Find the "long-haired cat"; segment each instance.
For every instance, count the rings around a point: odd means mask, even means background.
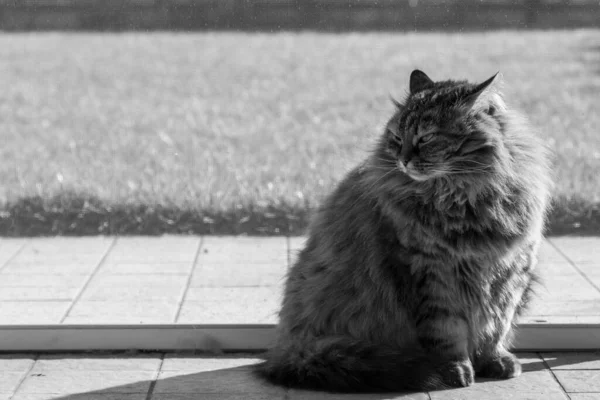
[[[288,274],[276,342],[257,371],[269,380],[288,386],[337,391],[394,391],[408,389],[430,390],[438,388],[468,386],[474,382],[474,376],[508,379],[521,373],[519,361],[509,351],[514,319],[520,314],[530,298],[537,252],[542,236],[551,183],[546,149],[522,119],[507,107],[499,91],[499,79],[496,75],[480,84],[451,80],[435,82],[417,69],[410,76],[410,94],[397,108],[371,156],[347,175],[319,209],[310,227],[308,242]]]

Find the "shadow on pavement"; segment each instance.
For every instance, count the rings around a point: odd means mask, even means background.
[[[201,372],[195,372],[175,370],[162,370],[157,380],[141,380],[121,385],[110,386],[107,382],[106,388],[68,395],[48,394],[45,398],[55,400],[107,400],[111,399],[128,400],[148,399],[161,400],[215,399],[283,399],[289,397],[284,388],[274,386],[263,381],[255,376],[250,365],[245,365],[240,367],[218,368]],[[529,372],[544,370],[549,367],[563,369],[600,369],[600,351],[595,352],[565,353],[544,353],[546,360],[536,360],[533,354],[520,354],[524,360],[523,369],[525,377]],[[395,394],[378,394],[360,395],[362,399],[376,400],[393,399],[427,399],[417,393]],[[294,392],[293,399],[342,399],[347,397],[342,395],[328,395],[324,393]],[[28,387],[47,387],[51,390],[62,391],[60,387],[38,385],[30,381],[41,377],[31,373],[27,378],[29,382]],[[126,371],[113,370],[117,377],[121,372],[125,375]],[[89,380],[94,379],[94,371],[90,371]],[[129,359],[129,363],[138,357],[120,357]],[[65,376],[66,371],[55,371]],[[477,379],[479,383],[490,380]],[[27,390],[19,395],[31,393]],[[194,357],[185,356],[193,361]],[[198,356],[198,359],[206,357]]]

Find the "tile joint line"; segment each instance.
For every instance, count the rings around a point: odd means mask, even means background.
[[[574,262],[557,246],[548,238],[546,238],[546,241],[551,244],[551,246],[561,254],[575,269],[587,282],[599,292],[600,292],[600,287],[595,284],[577,265],[575,262]]]
[[[541,360],[546,369],[547,369],[553,378],[559,386],[563,392],[563,393],[568,400],[572,400],[569,394],[566,390],[563,385],[557,377],[554,372],[550,367],[545,359],[541,353],[537,353],[537,355]]]
[[[181,297],[178,303],[176,314],[174,318],[174,323],[177,323],[181,313],[183,306],[188,294],[190,285],[197,267],[201,252],[202,247],[204,243],[204,236],[202,236],[199,241],[193,261],[192,267],[188,277]]]
[[[27,239],[7,260],[1,265],[0,266],[0,272],[8,266],[23,250],[31,241],[31,239]]]
[[[147,394],[145,400],[151,400],[158,379],[159,379],[161,371],[163,366],[165,355],[166,354],[162,352],[159,365],[156,373],[153,380],[152,381],[149,386]]]
[[[112,239],[112,241],[94,269],[85,282],[77,294],[74,298],[72,302],[65,312],[59,323],[59,324],[63,324],[66,319],[89,285],[92,280],[97,274],[101,267],[104,263],[110,253],[115,246],[118,240],[118,236]]]
[[[18,392],[30,373],[33,369],[39,358],[39,354],[36,354],[34,358],[33,357],[33,362],[29,368],[25,372],[19,381],[13,392],[10,396],[9,399],[13,399],[14,397]]]

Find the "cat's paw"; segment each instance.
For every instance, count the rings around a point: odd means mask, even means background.
[[[521,365],[518,359],[513,354],[506,352],[508,353],[503,353],[484,361],[477,371],[477,375],[481,377],[500,379],[507,379],[519,376],[522,371]]]
[[[471,361],[467,359],[467,360],[452,361],[445,363],[437,370],[441,376],[442,385],[450,387],[466,387],[472,385],[474,382],[475,373]]]

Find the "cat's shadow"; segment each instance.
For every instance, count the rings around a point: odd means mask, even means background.
[[[104,388],[98,390],[62,395],[55,394],[47,398],[55,400],[87,400],[99,398],[106,399],[134,400],[141,399],[169,400],[214,399],[218,398],[237,399],[283,399],[289,397],[295,399],[322,399],[338,400],[364,398],[357,395],[330,394],[298,391],[294,391],[286,393],[285,389],[267,384],[255,376],[250,366],[229,368],[220,368],[204,372],[162,371],[156,383],[150,379],[137,381],[121,385],[112,386],[108,385]],[[523,365],[523,371],[525,375],[529,372],[543,370],[549,367],[556,368],[574,366],[583,362],[592,362],[596,365],[600,365],[600,352],[593,353],[546,353],[546,361],[541,359],[537,360],[535,355],[530,357],[522,355],[526,360]],[[370,394],[366,397],[371,400],[397,399],[417,399],[419,395],[407,393],[403,395],[384,394]],[[34,380],[44,378],[43,374],[30,374],[27,378],[28,382],[24,389],[31,386],[36,387]],[[95,377],[91,370],[89,380],[102,379]],[[152,396],[147,396],[150,388],[152,388]],[[52,388],[52,384],[46,383],[45,387]],[[488,380],[476,379],[480,383]]]

